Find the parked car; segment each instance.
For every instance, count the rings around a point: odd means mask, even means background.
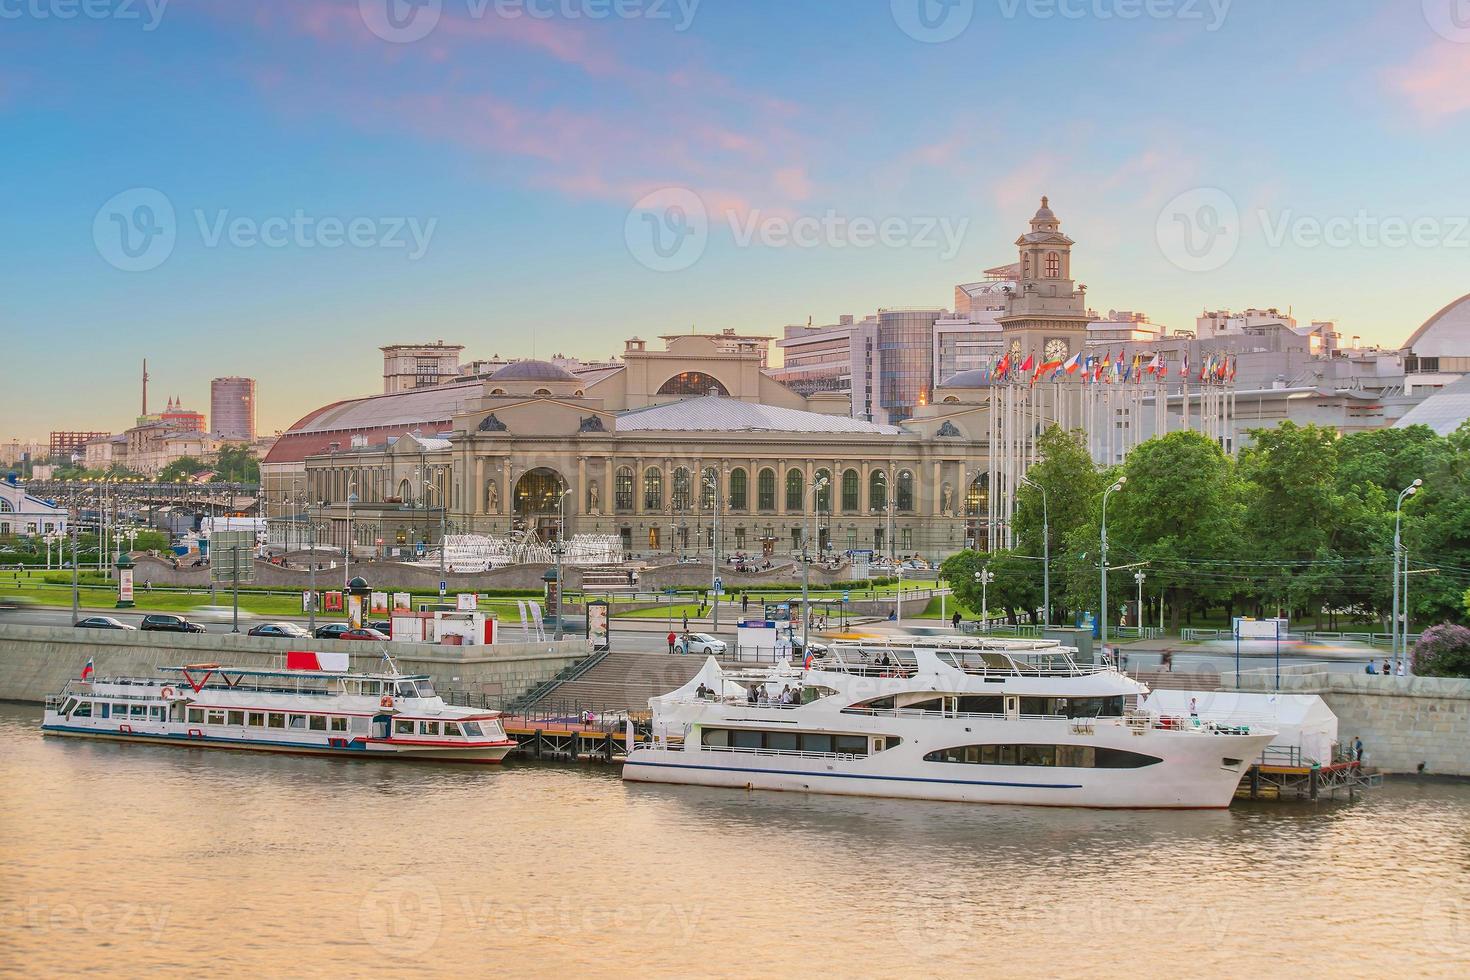
[[[390,636],[368,626],[356,629],[350,629],[340,634],[336,639],[349,640],[388,641]]]
[[[338,639],[344,633],[352,629],[349,623],[332,623],[318,627],[315,631],[314,636],[318,639]]]
[[[136,631],[137,627],[122,622],[116,618],[105,616],[95,616],[81,619],[74,625],[78,628],[88,628]]]
[[[191,622],[181,616],[161,614],[151,614],[144,617],[140,627],[142,631],[150,631],[184,633],[205,633],[206,629],[202,626]]]
[[[284,638],[311,638],[311,633],[296,624],[285,622],[273,622],[258,625],[248,631],[248,635],[253,636]]]
[[[728,651],[726,642],[706,633],[692,633],[678,641],[677,648],[680,653],[687,654],[722,656]]]
[[[391,637],[392,628],[390,621],[385,620],[383,621],[368,622],[367,626]]]

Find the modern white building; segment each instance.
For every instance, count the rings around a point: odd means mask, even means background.
[[[0,483],[0,538],[15,536],[59,535],[67,533],[67,511],[53,503],[36,498],[27,493],[24,486],[12,477],[8,477]]]

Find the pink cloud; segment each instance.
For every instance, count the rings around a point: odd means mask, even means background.
[[[1411,64],[1385,72],[1385,82],[1392,92],[1405,99],[1421,119],[1431,123],[1470,110],[1470,44],[1437,43],[1415,57]]]

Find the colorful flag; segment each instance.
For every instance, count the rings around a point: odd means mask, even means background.
[[[1079,352],[1066,361],[1063,366],[1068,375],[1076,373],[1081,363],[1081,354]]]
[[[1029,354],[1021,365],[1020,369],[1023,374],[1032,371],[1034,362],[1034,354]]]
[[[94,675],[95,671],[94,661],[90,656],[81,673],[81,680],[87,680]]]

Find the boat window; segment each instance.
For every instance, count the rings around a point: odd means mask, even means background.
[[[449,737],[461,737],[461,732],[459,725],[455,723],[451,723],[445,722],[443,734]]]
[[[702,744],[707,746],[724,747],[729,747],[729,731],[724,729],[705,729],[702,734]]]
[[[282,729],[286,727],[286,717],[284,713],[270,712],[268,715],[268,727],[275,729]]]
[[[904,710],[926,711],[939,712],[943,710],[942,698],[933,698],[907,704],[902,706]]]
[[[758,731],[732,730],[730,734],[731,746],[739,748],[763,748],[763,733]]]
[[[307,720],[306,716],[292,714],[289,719],[289,727],[292,729],[305,729],[307,726]]]
[[[330,730],[333,732],[346,732],[348,729],[348,719],[344,716],[335,716],[330,718]]]
[[[109,718],[111,705],[107,703],[98,703],[96,706],[100,711],[99,717],[104,718]]]
[[[381,684],[377,681],[362,681],[362,695],[373,696],[379,694]]]
[[[76,699],[72,698],[68,698],[62,706],[59,713],[63,715],[71,715],[77,703]]]
[[[83,701],[78,704],[71,717],[92,717],[92,702],[87,701]]]
[[[801,748],[803,752],[820,753],[831,753],[833,749],[833,740],[831,735],[827,734],[808,733],[801,736]]]
[[[253,727],[264,727],[266,723],[266,717],[264,712],[248,712],[248,724]]]
[[[924,761],[989,765],[1076,768],[1141,768],[1159,763],[1161,759],[1126,750],[1079,745],[1002,744],[998,745],[971,745],[933,751],[924,756]]]
[[[150,706],[149,712],[150,720],[157,721],[161,721],[165,720],[164,706]]]
[[[225,724],[225,711],[211,709],[207,711],[207,723],[213,725],[221,725]]]
[[[147,706],[143,705],[130,705],[130,714],[132,718],[137,718],[141,719],[147,717]]]
[[[1024,715],[1049,715],[1053,713],[1051,709],[1051,699],[1043,697],[1020,697],[1020,713]]]
[[[785,731],[777,732],[766,732],[766,748],[774,750],[791,751],[798,751],[798,733]]]
[[[424,735],[432,735],[436,736],[440,734],[440,727],[438,722],[434,721],[421,721],[419,724],[419,734]]]
[[[414,732],[414,723],[409,720],[397,719],[394,723],[394,735],[412,735]]]
[[[895,708],[895,697],[890,695],[854,705],[853,707],[870,709],[887,710]]]
[[[468,737],[481,737],[483,733],[480,724],[475,722],[465,722],[461,724],[465,733]]]
[[[397,696],[411,698],[419,696],[416,691],[413,683],[406,681],[398,681],[396,687]]]
[[[430,698],[435,696],[435,691],[432,680],[422,679],[416,682],[419,697],[424,698]]]
[[[327,731],[327,720],[325,716],[317,715],[312,715],[309,719],[309,729],[315,731]]]
[[[999,696],[962,696],[958,698],[960,712],[978,714],[1000,714],[1004,712],[1003,698]]]
[[[834,739],[834,750],[839,753],[847,754],[866,755],[868,750],[868,741],[866,736],[836,735]]]
[[[243,726],[245,723],[245,712],[232,710],[227,713],[228,724],[232,726]]]

